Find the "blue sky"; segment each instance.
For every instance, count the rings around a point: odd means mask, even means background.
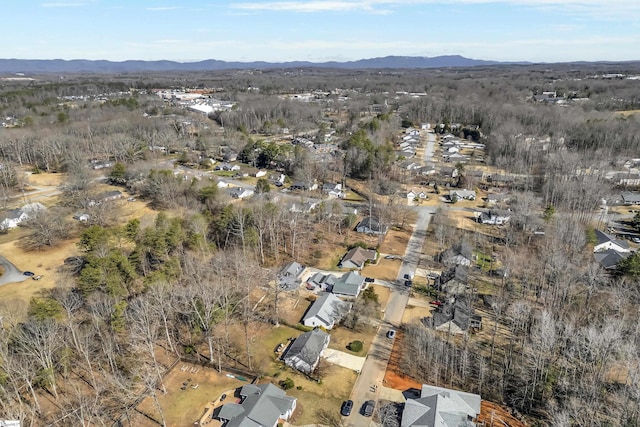
[[[282,0],[278,1],[234,0],[9,0],[0,5],[0,38],[3,42],[0,57],[27,59],[105,59],[118,61],[130,59],[192,61],[215,59],[231,61],[350,60],[390,55],[429,56],[456,54],[478,59],[542,62],[612,60],[640,60],[640,0]]]

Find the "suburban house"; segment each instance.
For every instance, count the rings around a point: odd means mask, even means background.
[[[290,262],[282,267],[278,273],[277,278],[278,276],[279,287],[289,289],[294,289],[298,287],[300,283],[299,279],[301,275],[306,268],[300,264],[296,262]]]
[[[315,200],[307,200],[307,201],[299,203],[296,202],[292,203],[289,209],[290,212],[305,213],[309,213],[316,209],[320,203],[319,201]]]
[[[113,201],[123,198],[123,194],[118,190],[112,190],[114,191],[109,191],[98,194],[93,199],[89,200],[88,206],[94,206],[104,202]]]
[[[264,170],[259,170],[253,175],[257,178],[258,178],[266,176],[267,172]]]
[[[239,394],[241,398],[241,403],[227,403],[221,406],[214,417],[222,421],[225,427],[241,427],[254,426],[277,427],[279,420],[288,420],[296,408],[296,399],[292,397],[287,396],[283,390],[272,384],[268,383],[259,385],[249,384],[244,385],[240,390]]]
[[[419,399],[407,399],[402,414],[401,427],[434,427],[438,426],[473,427],[477,425],[472,421],[480,414],[481,400],[480,395],[427,385],[423,385]]]
[[[254,193],[255,192],[251,189],[246,188],[242,187],[236,187],[229,189],[228,192],[231,197],[235,199],[242,199],[251,197]]]
[[[487,195],[486,200],[487,204],[494,205],[494,204],[507,202],[509,199],[509,195],[505,193],[491,193]]]
[[[369,234],[381,235],[386,234],[387,230],[386,226],[380,224],[380,223],[377,219],[370,217],[366,217],[356,225],[356,232],[362,233]]]
[[[355,272],[349,272],[338,278],[337,278],[332,288],[332,293],[340,295],[348,296],[353,297],[357,297],[364,288],[366,284],[364,277]]]
[[[594,247],[594,252],[600,252],[613,249],[618,252],[625,253],[630,252],[629,246],[627,242],[623,240],[616,239],[615,237],[605,233],[599,230],[595,230],[596,240],[597,242]]]
[[[327,347],[330,340],[330,335],[320,329],[316,328],[311,331],[303,333],[297,338],[293,342],[286,351],[282,358],[286,365],[307,374],[311,374],[316,367],[320,359],[321,354]]]
[[[621,195],[621,199],[623,204],[626,205],[635,205],[640,204],[640,193],[632,192],[622,192]]]
[[[315,301],[314,301],[302,320],[303,325],[310,327],[322,327],[329,330],[333,328],[336,321],[339,321],[342,317],[350,308],[350,304],[341,300],[336,296],[330,293],[324,293]]]
[[[632,254],[629,252],[620,252],[613,249],[608,249],[598,252],[594,252],[594,261],[601,265],[604,269],[609,270],[613,270],[617,268],[617,264]]]
[[[39,203],[30,203],[32,204],[27,204],[18,209],[8,210],[4,216],[3,220],[0,223],[0,230],[6,230],[10,229],[15,228],[21,223],[29,219],[38,212],[46,210],[45,206]]]
[[[311,290],[318,288],[323,291],[327,291],[330,292],[337,279],[335,275],[331,274],[324,274],[320,272],[317,272],[310,277],[307,281],[307,288]]]
[[[503,210],[491,210],[487,212],[476,212],[475,215],[477,222],[482,224],[497,225],[504,225],[510,220],[511,212]]]
[[[452,201],[463,200],[475,200],[476,196],[476,194],[474,190],[451,190],[449,195],[449,199]]]
[[[471,328],[481,329],[482,325],[482,317],[476,314],[469,300],[464,297],[453,298],[453,302],[449,302],[439,307],[433,312],[431,317],[425,317],[422,322],[427,326],[439,331],[446,332],[451,335],[465,333]]]
[[[324,183],[322,187],[322,192],[330,198],[344,198],[346,195],[342,188],[342,184],[338,183]]]
[[[343,268],[358,269],[362,269],[365,265],[367,261],[375,261],[377,253],[375,250],[368,250],[358,246],[358,247],[353,248],[346,253],[338,265]]]
[[[227,188],[229,187],[229,183],[223,180],[218,180],[216,184],[217,188]]]
[[[309,191],[316,190],[318,187],[317,183],[313,182],[298,181],[294,183],[290,186],[290,190],[295,191]]]

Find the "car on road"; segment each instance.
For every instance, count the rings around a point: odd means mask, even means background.
[[[375,403],[373,400],[369,400],[364,403],[363,408],[363,415],[367,417],[371,417],[373,414],[375,407]]]
[[[25,276],[31,277],[35,275],[36,274],[30,271],[24,271],[23,274]]]
[[[393,329],[391,329],[386,333],[387,338],[392,339],[395,337],[396,333],[397,332]]]
[[[433,300],[435,301],[431,301],[430,304],[439,307],[443,305],[443,302],[438,300]]]
[[[404,284],[407,287],[412,287],[413,285],[413,284],[412,280],[406,280]]]
[[[351,400],[347,400],[342,403],[341,412],[340,410],[342,416],[349,416],[351,413],[353,406],[353,401]]]

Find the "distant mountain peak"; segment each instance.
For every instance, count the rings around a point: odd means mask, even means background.
[[[56,59],[50,60],[0,59],[0,73],[78,73],[82,72],[97,73],[112,73],[158,71],[199,71],[243,69],[299,68],[304,67],[348,69],[439,68],[484,66],[510,63],[472,59],[457,55],[447,55],[431,57],[409,56],[395,56],[389,56],[347,61],[312,62],[308,61],[272,62],[259,61],[251,62],[230,62],[212,59],[195,62],[180,62],[165,60],[149,61],[137,60],[119,61],[74,59],[70,60]]]

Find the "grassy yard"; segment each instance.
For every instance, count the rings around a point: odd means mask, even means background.
[[[179,363],[164,377],[164,383],[167,390],[166,394],[158,393],[158,400],[162,408],[168,426],[190,426],[203,415],[205,407],[208,403],[216,400],[220,395],[248,383],[234,378],[230,378],[224,373],[219,373],[213,369],[183,363]],[[151,397],[146,397],[136,409],[158,420],[160,416]],[[190,368],[199,369],[197,373],[193,373],[188,370],[182,371],[183,365]],[[149,426],[155,426],[153,422],[146,420]],[[185,390],[181,389],[186,381]],[[197,383],[197,388],[192,387]]]
[[[331,339],[329,344],[329,348],[345,352],[359,356],[364,357],[367,353],[376,331],[374,327],[370,325],[365,325],[362,332],[356,332],[345,327],[336,327],[331,332]],[[357,353],[352,352],[347,348],[348,344],[356,340],[363,342],[363,350]]]
[[[257,333],[254,345],[252,347],[254,362],[256,369],[266,375],[272,376],[280,370],[282,362],[277,361],[277,356],[274,351],[280,343],[288,344],[288,338],[292,337],[296,337],[300,335],[302,331],[286,326],[282,325],[279,328],[271,327],[267,330],[262,330]]]

